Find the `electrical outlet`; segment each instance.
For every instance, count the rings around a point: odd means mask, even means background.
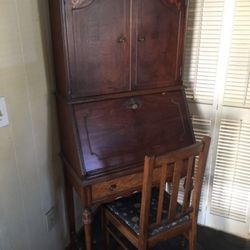
[[[3,127],[8,125],[9,123],[7,110],[6,106],[5,99],[4,97],[0,97],[0,127]]]
[[[57,220],[56,211],[55,207],[53,207],[45,214],[46,218],[47,226],[47,230],[48,232],[52,230],[56,224]]]

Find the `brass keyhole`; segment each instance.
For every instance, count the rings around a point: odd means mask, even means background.
[[[117,187],[117,185],[116,184],[112,184],[109,188],[110,191],[114,191]]]

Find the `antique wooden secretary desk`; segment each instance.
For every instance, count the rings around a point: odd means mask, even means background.
[[[87,249],[91,249],[91,220],[93,208],[105,202],[130,193],[140,188],[142,179],[142,163],[145,154],[158,154],[185,146],[194,142],[193,132],[190,120],[182,84],[183,51],[186,9],[187,1],[183,0],[49,0],[56,76],[58,116],[59,120],[62,157],[65,169],[66,183],[66,192],[69,222],[71,235],[75,234],[73,198],[72,193],[73,187],[81,199],[83,206],[83,220],[86,244]]]

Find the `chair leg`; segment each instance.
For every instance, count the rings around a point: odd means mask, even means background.
[[[106,229],[105,236],[105,249],[109,249],[108,248],[110,245],[110,235],[108,231]]]
[[[138,250],[147,250],[147,245],[146,240],[141,239],[141,241],[139,238],[139,243]]]
[[[196,250],[197,246],[196,245],[197,241],[196,243],[197,233],[197,226],[196,221],[192,223],[192,227],[189,232],[189,250]]]
[[[101,211],[101,220],[102,226],[101,224],[102,237],[103,249],[107,250],[109,245],[109,233],[107,229],[107,222],[106,220],[104,208],[102,206]]]

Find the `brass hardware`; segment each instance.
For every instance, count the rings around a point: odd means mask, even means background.
[[[125,107],[128,109],[132,110],[136,110],[140,108],[141,108],[142,104],[140,100],[137,98],[131,98],[125,102]]]
[[[145,37],[138,37],[138,41],[140,42],[144,42],[145,41]]]
[[[135,104],[131,104],[129,108],[135,110],[139,108],[139,104],[137,103],[133,103]]]
[[[90,5],[95,0],[71,0],[73,9],[82,8],[84,8]],[[64,0],[64,5],[66,2],[66,0]]]
[[[122,36],[118,38],[117,42],[120,43],[125,43],[126,41],[126,37]]]
[[[117,187],[117,185],[116,184],[112,184],[109,188],[109,191],[114,191]]]

